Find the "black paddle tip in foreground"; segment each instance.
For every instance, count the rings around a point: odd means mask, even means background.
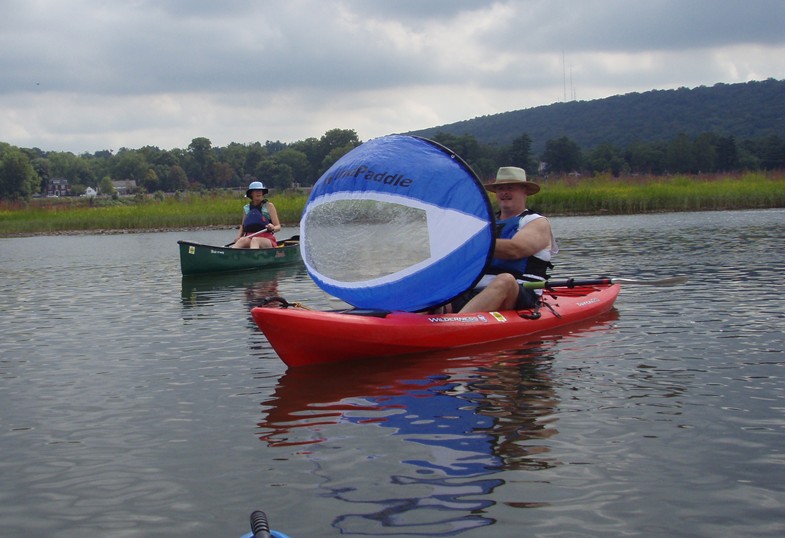
[[[276,530],[270,530],[266,514],[262,510],[257,510],[251,513],[250,520],[252,533],[244,535],[240,538],[290,538],[288,535]]]
[[[253,534],[253,538],[271,538],[269,526],[266,514],[262,510],[257,510],[251,513],[250,520],[251,527]]]

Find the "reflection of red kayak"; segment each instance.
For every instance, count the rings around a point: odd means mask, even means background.
[[[321,428],[325,425],[338,424],[346,413],[365,422],[378,421],[367,417],[397,404],[401,397],[409,397],[416,407],[420,397],[440,393],[447,382],[467,384],[478,377],[486,381],[492,392],[503,386],[514,385],[504,394],[521,396],[526,391],[519,391],[520,377],[525,374],[529,380],[536,379],[536,398],[542,398],[542,386],[549,383],[546,375],[536,365],[553,358],[559,347],[567,345],[565,339],[581,337],[595,331],[608,331],[619,315],[613,310],[594,318],[549,331],[542,337],[523,337],[480,345],[411,356],[376,360],[318,364],[305,368],[290,368],[279,380],[274,392],[267,401],[262,402],[264,419],[257,424],[263,431],[259,438],[271,446],[290,446],[316,444],[324,440]],[[311,434],[295,434],[302,428],[312,430]],[[473,392],[483,394],[483,387],[474,387]],[[527,406],[519,401],[514,406],[519,409]],[[422,413],[406,413],[416,418]]]
[[[292,308],[253,308],[251,312],[255,321],[277,353],[289,367],[357,359],[405,355],[484,344],[546,331],[595,317],[611,309],[620,289],[619,284],[611,284],[548,290],[543,293],[543,305],[537,310],[434,315],[402,312],[326,312]]]

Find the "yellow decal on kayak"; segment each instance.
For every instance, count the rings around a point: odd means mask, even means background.
[[[189,246],[189,250],[188,253],[192,255],[195,254],[195,250],[196,250],[194,246]]]
[[[501,313],[497,312],[490,312],[490,315],[494,317],[497,321],[502,322],[506,322],[507,320]]]

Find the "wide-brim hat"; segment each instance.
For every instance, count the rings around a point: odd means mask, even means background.
[[[263,184],[263,183],[259,181],[255,181],[250,183],[246,192],[246,198],[252,198],[252,191],[257,190],[261,190],[266,195],[269,191]]]
[[[495,193],[498,186],[503,185],[523,185],[526,189],[526,194],[531,195],[536,194],[540,189],[539,184],[526,180],[526,173],[524,169],[517,167],[501,167],[498,170],[495,182],[484,185],[487,190]]]

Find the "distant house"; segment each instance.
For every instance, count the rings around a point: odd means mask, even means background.
[[[118,195],[125,195],[132,194],[136,191],[137,187],[135,180],[113,180],[112,183],[113,187]]]
[[[70,194],[70,189],[68,185],[68,180],[59,176],[58,178],[50,178],[46,186],[46,190],[44,194],[47,196],[66,196]]]

